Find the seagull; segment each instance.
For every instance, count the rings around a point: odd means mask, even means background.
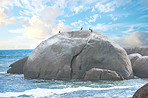
[[[91,31],[92,32],[93,32],[92,28]]]
[[[88,29],[92,32],[94,31],[90,28]]]
[[[83,28],[84,27],[81,27],[81,31]]]

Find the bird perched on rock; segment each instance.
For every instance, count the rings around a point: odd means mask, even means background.
[[[88,29],[92,32],[94,31],[90,28]]]
[[[82,26],[80,30],[84,29],[83,28]]]
[[[60,34],[60,31],[59,32]]]

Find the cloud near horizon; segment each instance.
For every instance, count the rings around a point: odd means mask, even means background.
[[[122,39],[114,40],[122,46],[125,47],[135,46],[148,45],[148,32],[144,32],[136,31],[137,32],[132,32],[130,35],[126,36]]]

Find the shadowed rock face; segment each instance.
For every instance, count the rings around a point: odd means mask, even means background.
[[[146,84],[142,87],[136,91],[132,98],[148,98],[148,83]]]
[[[135,47],[131,47],[123,48],[126,50],[127,54],[139,53],[140,54],[143,56],[148,56],[148,46],[139,46]]]
[[[31,54],[26,62],[24,66],[24,76],[27,78],[32,78],[53,79],[58,79],[65,80],[76,79],[80,79],[91,80],[90,78],[86,79],[85,76],[87,72],[94,68],[102,69],[105,73],[105,76],[104,74],[105,80],[110,80],[115,79],[120,80],[119,76],[123,78],[124,79],[128,79],[133,77],[132,68],[130,62],[126,53],[125,50],[118,45],[102,34],[98,32],[93,32],[82,30],[80,31],[74,31],[61,33],[49,38],[41,43]],[[113,78],[109,78],[110,74],[106,74],[106,73],[110,73],[113,74]],[[106,72],[106,70],[109,70],[109,72]],[[96,77],[93,74],[92,77]],[[100,80],[100,78],[97,79]],[[105,71],[103,70],[106,69]]]
[[[15,62],[8,67],[12,67],[7,71],[7,73],[18,74],[23,74],[23,69],[24,65],[28,58],[28,57],[29,56],[25,57]]]

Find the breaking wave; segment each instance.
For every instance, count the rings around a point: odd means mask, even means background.
[[[47,89],[39,88],[23,91],[25,92],[10,92],[0,93],[0,96],[3,97],[13,97],[26,96],[41,97],[51,97],[55,95],[58,95],[68,93],[79,91],[99,91],[108,90],[117,89],[115,90],[129,88],[133,88],[136,86],[113,86],[115,87],[103,88],[98,88],[84,87],[72,88],[58,89]],[[142,85],[136,85],[139,87]]]

